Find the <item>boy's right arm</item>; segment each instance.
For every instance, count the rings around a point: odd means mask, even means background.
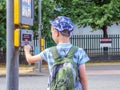
[[[88,90],[88,86],[87,77],[86,73],[85,64],[81,64],[80,66],[79,64],[79,71],[80,81],[82,85],[82,90]]]
[[[40,61],[42,61],[42,59],[39,54],[32,56],[30,52],[31,47],[29,46],[31,45],[25,45],[24,48],[25,56],[27,60],[28,63],[32,63]]]

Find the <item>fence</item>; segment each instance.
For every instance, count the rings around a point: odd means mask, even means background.
[[[1,63],[5,62],[6,58],[6,50],[4,48],[0,48],[0,61]]]
[[[100,39],[104,37],[101,35],[74,35],[73,37],[72,35],[71,42],[71,43],[80,47],[83,48],[92,60],[118,60],[120,59],[119,54],[120,56],[120,35],[108,35],[108,38],[111,38],[112,42],[111,41],[111,46],[110,48],[109,46],[107,51],[104,51],[104,48],[100,47]]]
[[[112,39],[111,47],[110,48],[109,46],[107,51],[103,51],[105,50],[101,47],[100,46],[100,39],[104,37],[101,35],[75,35],[70,38],[72,39],[70,39],[72,44],[80,47],[84,49],[88,55],[92,60],[119,60],[120,58],[120,35],[118,34],[114,35],[108,35],[108,37]],[[6,50],[2,48],[0,48],[0,62],[5,62],[6,56]],[[19,60],[20,58],[20,63],[25,63],[26,60],[25,59],[23,48],[20,48],[20,55]],[[50,40],[46,40],[45,44],[45,48],[50,47],[56,44],[51,40],[53,39],[48,39]],[[34,42],[35,46],[37,43],[37,39],[35,39]],[[33,50],[31,52],[34,53],[33,51],[34,51],[34,47]]]

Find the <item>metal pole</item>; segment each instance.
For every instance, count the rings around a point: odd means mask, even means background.
[[[13,0],[8,0],[6,1],[7,5],[7,13],[6,11],[7,15],[7,22],[6,20],[7,24],[7,29],[6,33],[7,31],[7,37],[6,35],[7,40],[6,47],[7,45],[6,51],[7,49],[6,58],[7,59],[6,62],[7,62],[6,67],[7,70],[6,75],[6,85],[7,85],[6,89],[9,90],[18,90],[18,65],[19,67],[18,56],[19,58],[18,48],[15,48],[13,44],[13,35],[14,37],[13,33],[14,29],[13,16],[13,8],[14,4]]]
[[[41,3],[42,3],[41,0],[39,0],[39,8],[38,9],[39,11],[38,11],[39,15],[38,15],[38,18],[39,18],[39,29],[38,28],[39,40],[38,40],[38,45],[40,45],[40,39],[41,39],[42,21],[41,21],[42,15],[41,15],[41,8],[42,8]],[[38,64],[38,71],[41,72],[42,61],[41,62],[39,62],[39,64]],[[39,47],[40,47],[40,46]],[[39,49],[40,50],[40,49]]]

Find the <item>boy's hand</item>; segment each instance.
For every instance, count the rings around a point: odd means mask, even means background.
[[[42,59],[38,53],[38,55],[34,55],[34,56],[30,53],[31,47],[30,45],[26,45],[24,46],[25,56],[28,63],[34,63],[42,60]]]
[[[25,53],[30,53],[31,47],[30,45],[25,45],[24,48]]]

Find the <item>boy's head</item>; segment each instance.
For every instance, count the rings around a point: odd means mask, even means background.
[[[58,16],[55,20],[51,21],[50,22],[50,23],[52,26],[54,28],[64,36],[68,37],[72,35],[73,28],[73,24],[70,18],[69,18],[65,16]]]

